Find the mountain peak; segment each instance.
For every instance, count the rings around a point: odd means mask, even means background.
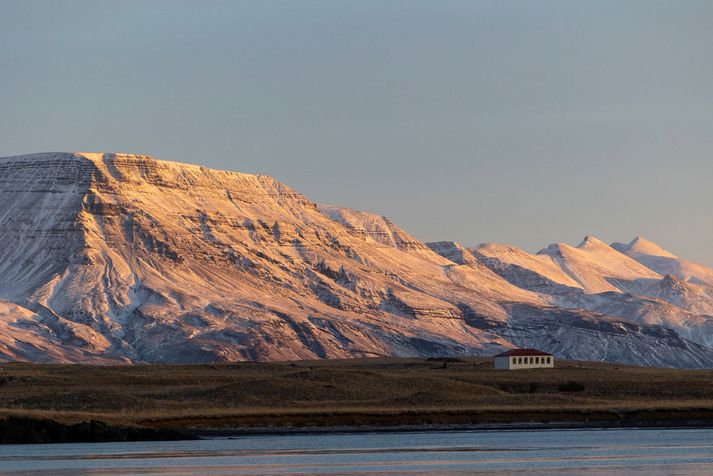
[[[587,235],[577,247],[579,249],[592,247],[597,246],[604,246],[608,247],[608,245],[601,240],[591,235]]]
[[[619,243],[611,245],[621,251],[627,251],[643,255],[668,257],[674,258],[675,256],[657,244],[649,240],[642,236],[638,236],[625,245]]]
[[[568,253],[574,250],[582,250],[604,248],[609,248],[609,245],[597,238],[591,235],[586,235],[582,241],[575,247],[563,242],[557,243],[553,243],[538,251],[537,254],[555,256],[560,256],[564,253]]]
[[[509,254],[518,253],[524,253],[522,250],[513,246],[508,244],[496,243],[481,243],[476,246],[469,249],[479,251],[487,251],[499,253],[511,253]]]
[[[684,281],[675,276],[671,274],[666,274],[660,283],[662,286],[666,286],[670,287],[675,286]]]
[[[467,249],[458,243],[453,241],[440,241],[438,242],[430,242],[426,243],[426,246],[439,255],[444,257],[458,264],[473,264],[477,262],[476,258],[472,255],[471,251]]]
[[[547,246],[541,249],[537,253],[538,255],[561,256],[562,254],[562,248],[567,245],[563,243],[552,243]]]

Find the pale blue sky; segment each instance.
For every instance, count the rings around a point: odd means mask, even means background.
[[[506,242],[534,251],[555,240],[576,243],[588,233],[609,241],[626,241],[640,233],[683,256],[713,265],[713,1],[428,1],[148,1],[0,1],[0,155],[81,150],[147,153],[165,159],[275,176],[314,200],[382,213],[424,241],[451,239],[467,245],[489,241]]]

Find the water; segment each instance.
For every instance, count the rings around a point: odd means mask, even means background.
[[[601,430],[576,430],[488,431],[445,431],[378,433],[303,434],[237,437],[194,441],[0,446],[0,475],[163,475],[312,474],[410,474],[417,473],[440,474],[467,473],[527,474],[658,475],[713,475],[713,429],[617,429]]]

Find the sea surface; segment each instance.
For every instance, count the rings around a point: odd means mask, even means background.
[[[194,441],[0,446],[0,475],[189,475],[288,474],[427,474],[480,473],[484,474],[699,475],[713,474],[713,429],[584,429],[580,430],[518,430],[389,432],[385,433],[327,433],[245,436]]]

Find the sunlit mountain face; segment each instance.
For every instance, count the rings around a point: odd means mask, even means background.
[[[699,368],[713,366],[713,270],[675,256],[643,238],[611,246],[591,236],[577,246],[553,244],[534,255],[507,245],[491,244],[470,248],[452,242],[422,243],[383,217],[350,209],[317,204],[270,177],[215,170],[138,155],[89,153],[46,153],[0,159],[0,358],[48,362],[197,362],[394,356],[489,355],[514,346],[537,347],[563,358],[613,361],[646,365]]]

